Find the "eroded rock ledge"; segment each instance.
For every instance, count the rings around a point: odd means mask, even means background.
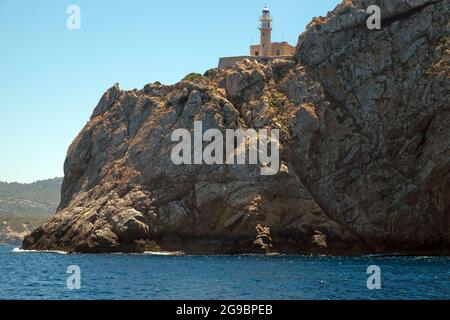
[[[401,0],[380,1],[346,0],[326,17],[314,20],[300,38],[295,60],[275,60],[269,64],[245,61],[229,69],[208,71],[204,77],[170,86],[153,83],[141,90],[123,91],[116,85],[107,91],[95,109],[91,119],[68,149],[61,203],[55,217],[26,238],[22,246],[27,249],[53,249],[84,252],[179,250],[189,253],[237,253],[256,252],[270,248],[276,252],[350,254],[385,252],[448,254],[450,241],[450,214],[449,11],[449,1]],[[192,128],[195,120],[202,120],[204,130],[212,128],[278,128],[282,131],[281,144],[282,166],[278,176],[260,176],[258,166],[176,166],[171,161],[171,133],[178,128]],[[369,4],[379,4],[390,23],[377,32],[360,26],[366,17],[365,9]]]

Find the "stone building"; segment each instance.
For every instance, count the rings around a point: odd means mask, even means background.
[[[294,55],[295,47],[291,46],[288,42],[284,41],[285,42],[272,42],[271,45],[271,52],[269,56],[273,57],[282,56],[290,56]],[[250,55],[253,56],[260,56],[262,51],[261,49],[261,45],[252,45],[250,48]]]
[[[220,58],[219,64],[219,68],[227,68],[233,66],[238,60],[246,59],[262,61],[265,59],[273,59],[279,57],[289,57],[293,55],[296,47],[290,45],[288,42],[272,42],[273,19],[270,14],[270,10],[266,7],[264,7],[260,21],[259,29],[260,31],[260,44],[250,46],[250,56],[246,56],[226,57]]]

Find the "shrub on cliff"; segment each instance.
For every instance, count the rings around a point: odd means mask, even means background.
[[[203,76],[202,75],[198,73],[191,73],[189,74],[183,78],[183,81],[194,81],[194,80],[199,78]]]

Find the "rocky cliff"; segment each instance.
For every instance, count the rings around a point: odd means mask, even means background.
[[[237,253],[273,250],[278,252],[352,254],[382,252],[448,254],[450,246],[450,109],[449,104],[450,74],[449,0],[346,0],[327,16],[315,19],[300,37],[294,59],[262,63],[245,61],[225,70],[212,69],[204,75],[169,86],[153,83],[141,90],[121,91],[117,85],[109,89],[101,99],[90,120],[69,148],[66,163],[61,202],[55,217],[26,238],[22,247],[29,249],[53,249],[86,252],[180,250],[190,253]],[[258,165],[175,165],[170,158],[172,148],[171,135],[176,128],[192,129],[195,120],[203,120],[203,129],[252,128],[278,128],[281,132],[281,167],[278,176],[261,176]],[[366,7],[377,3],[382,9],[382,30],[368,30]]]

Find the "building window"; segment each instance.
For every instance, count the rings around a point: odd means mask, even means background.
[[[255,51],[255,56],[259,56],[259,52],[257,51]]]
[[[281,55],[281,51],[279,50],[277,50],[276,53],[277,56],[280,56]]]

